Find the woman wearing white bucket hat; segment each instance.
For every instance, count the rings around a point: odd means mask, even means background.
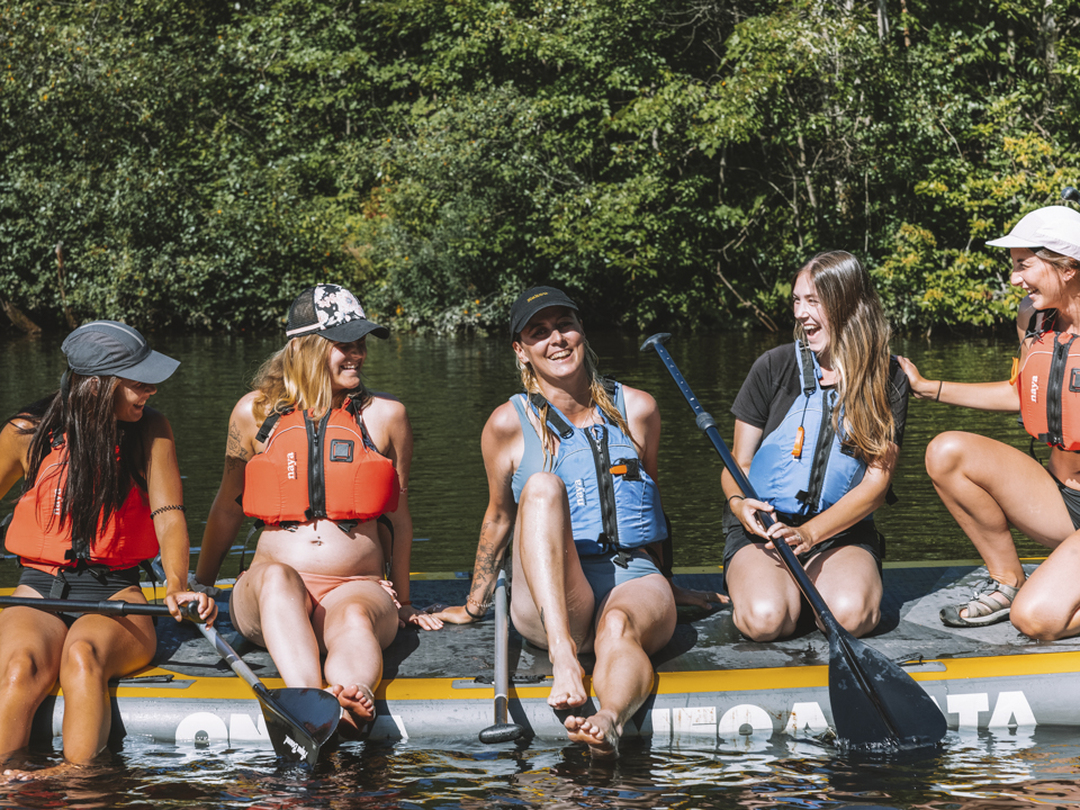
[[[983,626],[1009,618],[1023,634],[1048,641],[1080,634],[1080,581],[1075,560],[1080,553],[1080,247],[1080,212],[1058,205],[1041,208],[1024,216],[1007,235],[986,244],[1009,249],[1012,261],[1011,283],[1024,289],[1033,311],[1009,380],[971,384],[926,380],[909,360],[900,358],[916,397],[983,410],[1020,413],[1027,432],[1051,448],[1047,467],[1023,451],[980,435],[951,430],[932,439],[926,451],[926,467],[943,502],[976,547],[987,567],[989,576],[966,605],[943,608],[940,619],[949,626]],[[1049,556],[1027,581],[1010,533],[1010,525],[1052,550]]]

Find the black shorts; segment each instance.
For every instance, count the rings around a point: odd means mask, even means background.
[[[855,546],[864,549],[873,556],[880,572],[885,554],[885,538],[877,529],[872,520],[862,521],[815,546],[809,551],[797,556],[799,560],[805,567],[807,562],[819,554],[830,549],[847,546]],[[724,561],[724,571],[728,570],[731,560],[738,551],[751,544],[766,544],[766,539],[748,533],[728,506],[726,506],[723,521],[725,536]],[[776,521],[797,527],[811,518],[807,517],[775,513]]]
[[[25,585],[35,590],[44,598],[90,601],[102,601],[129,587],[138,586],[140,582],[140,568],[135,566],[130,568],[114,571],[90,568],[74,569],[63,569],[55,576],[34,568],[24,567],[18,585]],[[69,625],[82,614],[57,613],[57,615]]]
[[[1070,488],[1055,478],[1063,500],[1072,521],[1074,529],[1080,529],[1080,491]]]

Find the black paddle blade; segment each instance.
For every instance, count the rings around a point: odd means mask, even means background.
[[[491,744],[515,741],[521,738],[525,733],[524,727],[518,724],[512,723],[500,723],[488,727],[479,732],[479,741],[485,744]]]
[[[272,690],[256,691],[263,709],[269,735],[276,753],[287,761],[304,761],[313,766],[316,762],[321,748],[336,730],[341,714],[341,707],[335,696],[321,689],[309,688],[283,688]]]
[[[854,637],[836,632],[830,632],[830,666],[829,691],[835,729],[840,747],[868,752],[907,751],[936,746],[948,732],[945,716],[921,686],[896,664]]]

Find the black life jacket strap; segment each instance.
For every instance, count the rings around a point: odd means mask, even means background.
[[[291,413],[291,409],[284,412],[274,412],[268,415],[256,435],[256,443],[265,443],[277,422],[284,415]]]
[[[1062,398],[1065,387],[1065,373],[1072,344],[1078,337],[1068,332],[1068,341],[1064,343],[1059,339],[1059,333],[1054,333],[1054,347],[1048,374],[1046,397],[1046,410],[1047,432],[1039,435],[1039,439],[1049,445],[1060,447],[1064,444],[1062,421]],[[1074,383],[1070,379],[1069,388],[1074,389]]]

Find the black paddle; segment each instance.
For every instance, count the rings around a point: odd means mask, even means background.
[[[817,616],[830,645],[829,692],[835,730],[841,746],[870,750],[912,749],[936,745],[948,732],[945,717],[925,691],[897,665],[852,636],[834,617],[788,544],[778,540],[773,544],[786,567]],[[728,450],[711,415],[703,409],[663,343],[671,336],[662,332],[647,339],[640,350],[654,348],[696,415],[697,425],[711,441],[729,472],[747,498],[759,499],[749,481]],[[766,528],[774,522],[769,514],[758,512]]]
[[[286,761],[305,761],[310,765],[315,765],[321,748],[333,734],[340,720],[341,708],[336,698],[326,690],[310,688],[285,688],[269,690],[216,630],[202,622],[197,613],[197,603],[189,602],[184,605],[187,620],[191,620],[235,673],[251,687],[260,703],[270,738],[276,754]],[[91,613],[107,615],[137,615],[170,616],[167,606],[124,602],[119,600],[86,601],[30,598],[8,596],[0,598],[0,607],[23,606],[54,613]]]
[[[479,732],[479,741],[486,744],[514,741],[520,738],[525,732],[524,726],[507,722],[508,704],[508,653],[509,627],[507,590],[505,570],[499,569],[495,592],[495,640],[494,653],[495,657],[493,685],[494,693],[494,717],[495,723]]]

